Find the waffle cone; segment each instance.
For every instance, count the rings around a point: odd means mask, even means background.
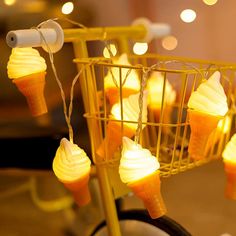
[[[119,122],[113,121],[109,121],[107,125],[107,129],[106,136],[103,140],[96,152],[100,157],[105,158],[108,160],[112,159],[114,154],[118,148],[122,143],[122,137],[125,136],[131,138],[134,136],[135,132],[135,130],[130,128],[126,125],[124,123],[123,128],[123,133],[122,130],[121,123]]]
[[[91,198],[91,197],[88,185],[89,179],[89,174],[86,175],[76,181],[70,182],[65,182],[62,180],[60,180],[64,185],[72,194],[74,198],[75,202],[78,206],[82,206],[86,205],[90,202]]]
[[[136,196],[140,198],[142,200],[152,219],[158,218],[162,216],[166,213],[166,208],[163,200],[161,194],[160,189],[161,181],[160,183],[159,171],[157,171],[152,174],[140,180],[133,183],[128,184],[128,187],[130,187]]]
[[[236,200],[236,164],[232,164],[225,162],[225,166],[224,164],[225,169],[226,179],[225,196],[230,199]]]
[[[219,120],[223,118],[219,116],[215,116],[192,110],[188,110],[189,118],[191,133],[189,142],[188,151],[191,157],[195,160],[199,160],[203,158],[204,158],[205,148],[208,141],[208,139],[213,130],[216,128],[219,121]]]
[[[42,73],[37,73],[26,76],[19,78],[13,80],[13,82],[17,87],[20,92],[24,95],[27,101],[30,110],[32,115],[34,116],[38,116],[47,113],[47,108],[45,99],[44,95],[45,79],[46,72],[40,72]]]
[[[122,99],[126,98],[133,94],[137,93],[137,90],[130,88],[122,88],[122,94],[120,94],[120,89],[119,89],[115,87],[111,88],[107,88],[106,91],[106,96],[111,106],[115,105],[114,104],[119,102],[120,100],[120,96],[122,96]]]

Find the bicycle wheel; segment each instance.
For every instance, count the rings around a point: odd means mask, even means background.
[[[172,219],[166,216],[161,217],[156,219],[151,219],[146,210],[139,209],[141,210],[132,210],[122,211],[118,213],[119,222],[122,236],[155,236],[191,236],[191,234],[179,224]],[[96,227],[90,236],[108,236],[107,226],[105,220]]]

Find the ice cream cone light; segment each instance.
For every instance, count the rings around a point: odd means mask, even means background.
[[[40,56],[39,52],[35,49],[30,47],[26,48],[13,48],[7,65],[7,70],[8,76],[17,87],[18,89],[25,97],[32,115],[37,116],[47,113],[47,107],[44,95],[45,79],[46,71],[47,67],[44,58]]]
[[[161,109],[162,105],[162,100],[164,96],[163,107],[163,118],[162,122],[166,123],[170,123],[171,121],[171,115],[173,108],[173,103],[175,102],[176,98],[176,92],[173,88],[172,86],[166,78],[165,88],[165,92],[164,89],[164,77],[162,73],[160,72],[154,71],[148,79],[147,81],[148,99],[148,107],[150,112],[153,112],[155,122],[160,122]],[[163,93],[164,91],[164,95],[163,97]]]
[[[122,183],[123,181],[133,191],[135,195],[143,201],[144,205],[148,211],[150,216],[154,219],[162,216],[166,213],[166,209],[161,195],[160,188],[160,182],[159,169],[160,165],[156,157],[152,155],[148,149],[143,149],[140,145],[136,143],[132,140],[126,137],[123,137],[123,145],[122,154],[119,167],[119,172]]]
[[[204,154],[206,145],[209,137],[211,133],[215,130],[217,126],[219,121],[225,116],[228,111],[227,98],[225,94],[224,90],[220,82],[220,73],[221,72],[217,71],[212,74],[208,80],[206,80],[200,84],[196,91],[193,92],[190,97],[187,105],[188,107],[188,111],[190,127],[191,131],[188,149],[191,158],[195,160],[199,160],[204,158]]]
[[[139,92],[140,88],[140,83],[139,78],[137,73],[134,69],[124,68],[115,67],[111,67],[104,79],[104,87],[106,96],[111,106],[118,102],[121,98],[120,97],[120,80],[121,78],[122,86],[122,98],[125,98],[132,94]],[[115,58],[112,62],[117,65],[122,65],[131,66],[130,62],[128,60],[127,54],[124,53],[120,55],[120,57],[116,60]]]
[[[226,145],[224,150],[222,154],[224,165],[225,172],[227,180],[225,191],[225,195],[226,197],[231,199],[236,200],[236,134],[234,134]]]
[[[122,136],[126,136],[132,138],[135,134],[136,130],[138,126],[138,120],[140,112],[139,104],[139,100],[140,92],[129,96],[128,98],[124,98],[121,102],[114,104],[111,110],[111,114],[106,128],[106,135],[96,152],[100,157],[105,158],[105,156],[107,160],[112,159],[114,154],[122,143]],[[147,122],[147,91],[144,91],[143,96],[142,120],[142,122]],[[121,122],[123,117],[123,127]],[[146,126],[143,123],[142,127],[143,128]],[[123,110],[123,115],[122,113]]]
[[[90,193],[88,185],[91,167],[91,162],[86,154],[83,149],[79,148],[78,145],[72,143],[65,138],[62,138],[53,161],[53,170],[55,174],[59,181],[63,183],[66,188],[72,193],[75,201],[78,206],[83,206],[89,203],[91,199]]]

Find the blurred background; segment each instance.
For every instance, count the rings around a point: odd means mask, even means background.
[[[0,187],[0,235],[8,236],[17,235],[73,235],[69,228],[78,235],[83,235],[85,224],[93,224],[88,214],[95,214],[94,218],[99,219],[100,215],[96,215],[92,209],[64,209],[46,210],[32,200],[32,189],[29,181],[36,181],[38,194],[46,200],[51,200],[59,196],[63,196],[67,193],[62,186],[58,183],[51,171],[51,164],[61,137],[68,136],[68,132],[64,116],[60,92],[51,68],[48,54],[43,49],[37,48],[47,63],[47,69],[45,95],[49,113],[39,117],[32,117],[29,110],[25,99],[7,75],[7,63],[12,50],[7,45],[5,39],[7,32],[14,30],[31,28],[46,20],[57,18],[63,28],[74,28],[78,27],[70,21],[72,20],[87,27],[124,26],[130,25],[137,17],[146,17],[154,22],[170,24],[171,32],[170,37],[155,39],[150,43],[148,51],[164,55],[170,55],[207,60],[236,63],[236,52],[235,39],[236,33],[235,22],[236,10],[234,0],[218,0],[212,5],[202,0],[176,0],[172,1],[162,0],[99,0],[80,0],[72,1],[73,9],[68,5],[66,11],[64,5],[67,1],[53,0],[0,0],[0,130],[0,146],[2,151],[0,163],[1,172]],[[222,163],[217,161],[163,181],[163,193],[168,210],[168,214],[188,229],[192,234],[197,236],[214,235],[230,236],[236,235],[236,228],[234,224],[236,217],[236,202],[225,199],[223,195],[225,180]],[[54,55],[54,61],[67,98],[69,94],[71,83],[77,72],[75,64],[71,61],[75,58],[72,45],[64,44],[63,48]],[[83,116],[84,108],[78,83],[75,89],[74,109],[72,116],[72,123],[76,141],[90,156],[90,147],[87,130],[86,121]],[[90,56],[103,54],[103,45],[96,47],[91,45],[89,49]],[[141,207],[140,201],[127,200],[127,207]],[[187,9],[191,9],[190,15],[184,16],[182,12]]]

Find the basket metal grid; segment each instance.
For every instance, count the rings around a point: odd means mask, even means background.
[[[122,82],[124,78],[122,78],[122,70],[135,70],[140,77],[140,81],[145,72],[145,78],[153,71],[158,71],[162,73],[164,77],[163,90],[165,89],[167,79],[171,83],[177,93],[176,101],[173,105],[168,107],[168,118],[166,118],[167,109],[164,106],[166,97],[164,91],[162,94],[162,104],[160,108],[160,117],[158,121],[154,119],[154,115],[151,109],[148,109],[148,119],[141,133],[140,138],[140,142],[143,147],[149,149],[158,159],[160,163],[160,176],[167,177],[201,165],[215,159],[221,158],[221,154],[225,145],[230,139],[233,114],[233,109],[234,103],[233,99],[234,89],[234,78],[236,67],[231,64],[199,60],[193,60],[184,58],[165,56],[150,54],[151,55],[139,56],[130,55],[129,60],[132,66],[113,64],[109,60],[100,58],[86,59],[74,59],[75,62],[84,68],[83,75],[86,84],[85,89],[86,99],[85,103],[88,108],[85,115],[89,125],[92,152],[95,163],[105,165],[118,165],[122,148],[119,148],[113,157],[108,156],[106,151],[103,157],[97,156],[96,151],[107,134],[107,123],[111,120],[110,115],[110,106],[107,100],[104,88],[104,79],[106,74],[113,68],[118,68],[119,72],[116,79],[121,86],[119,86],[119,97],[122,102],[123,99]],[[188,144],[191,130],[189,126],[187,110],[187,103],[190,95],[198,86],[204,78],[208,78],[213,72],[217,70],[221,72],[221,82],[227,96],[229,111],[227,115],[227,130],[212,136],[205,148],[205,157],[200,160],[193,160],[188,152]],[[120,132],[123,133],[123,125],[128,122],[138,123],[138,120],[128,121],[120,119],[115,121],[120,123]],[[155,95],[160,97],[160,94]]]

